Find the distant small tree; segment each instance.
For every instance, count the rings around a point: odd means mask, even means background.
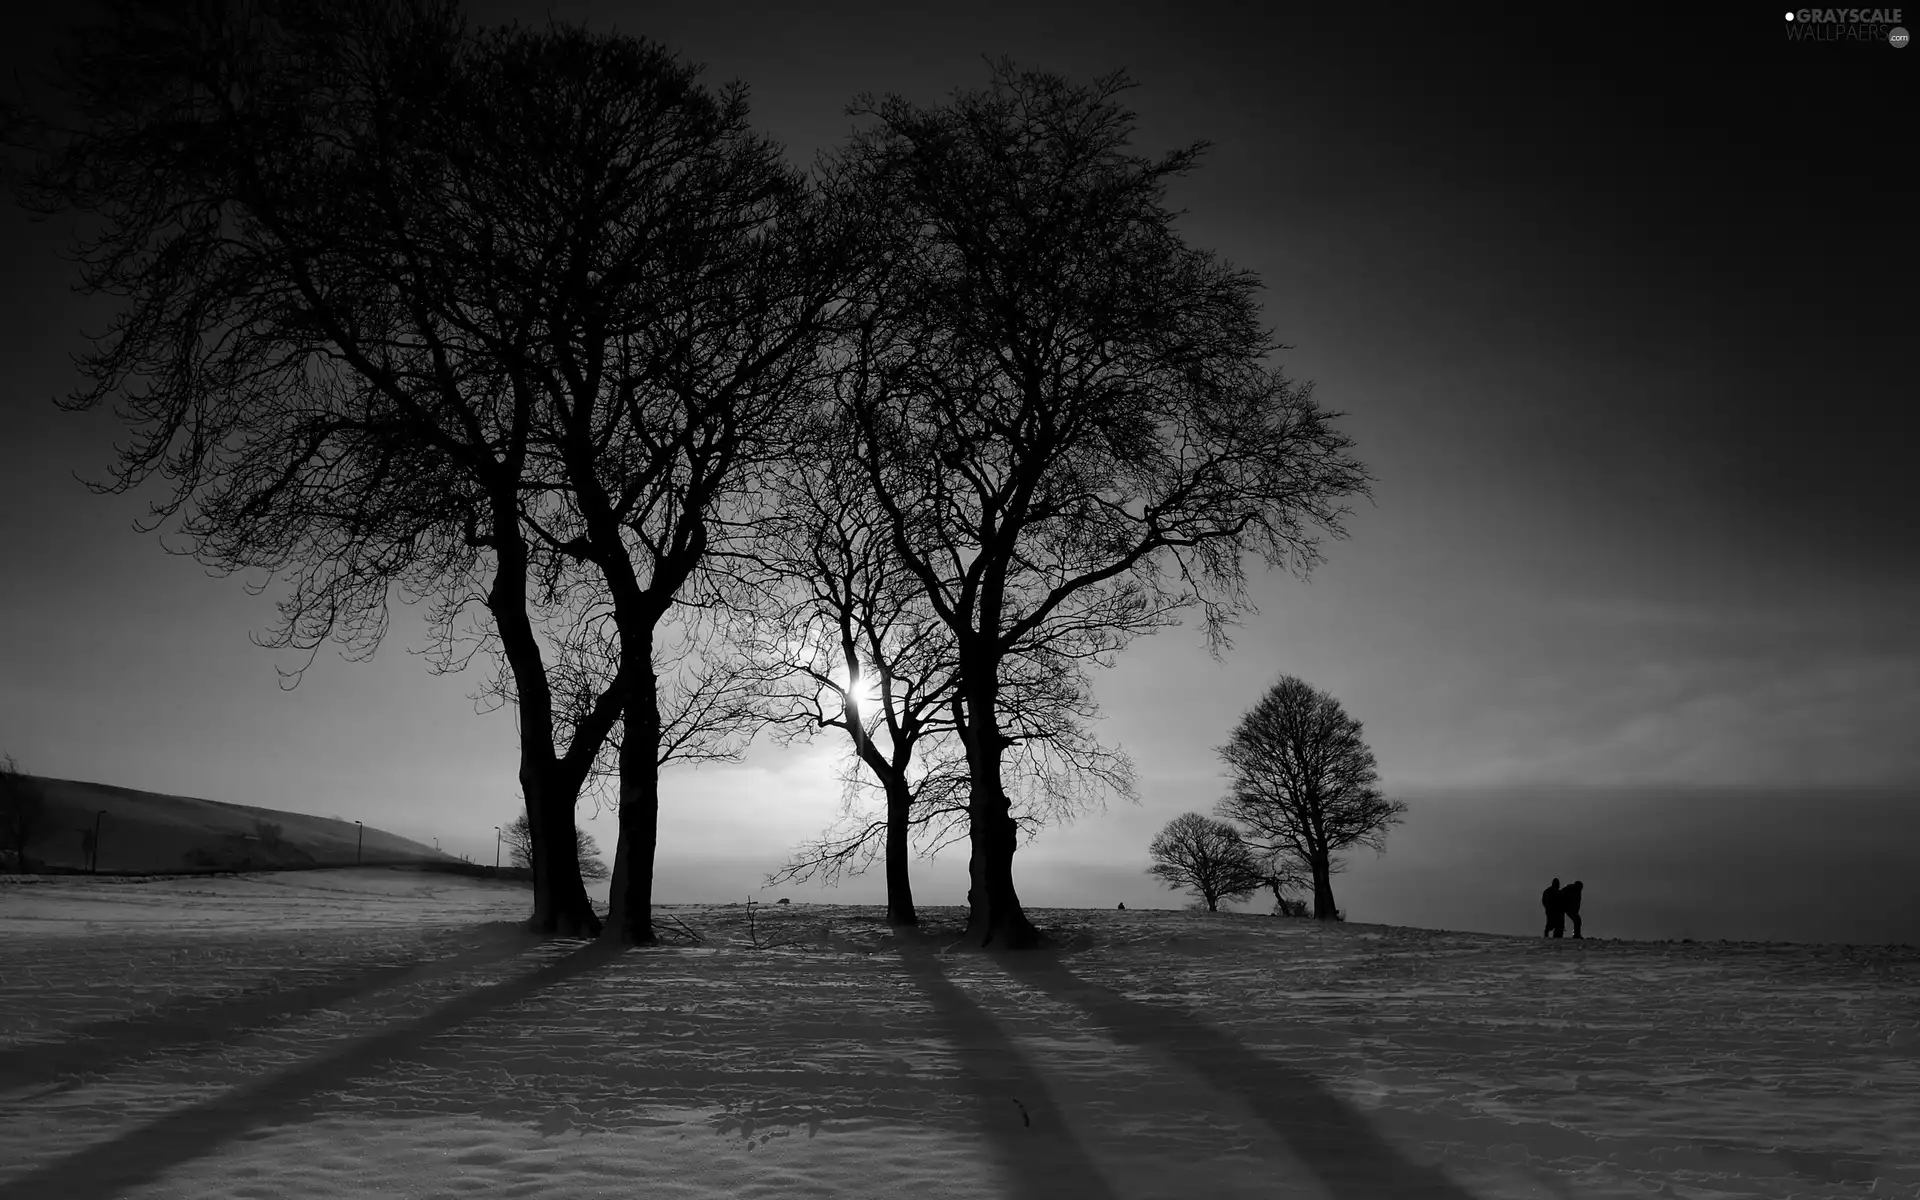
[[[1266,884],[1270,876],[1234,826],[1191,811],[1171,820],[1154,840],[1149,851],[1154,863],[1147,872],[1162,879],[1171,888],[1196,892],[1208,912],[1216,911],[1220,899],[1244,900]]]
[[[510,863],[515,867],[526,868],[531,866],[533,841],[529,821],[523,810],[507,825],[501,827],[502,840],[508,851]],[[579,869],[583,879],[596,880],[609,878],[610,870],[600,855],[604,853],[591,833],[576,827],[575,834]]]
[[[610,878],[610,869],[602,857],[602,851],[594,837],[589,833],[576,827],[576,834],[578,849],[579,867],[583,880],[600,880]]]
[[[1379,788],[1376,760],[1361,738],[1361,726],[1333,697],[1292,676],[1285,676],[1244,716],[1219,752],[1229,767],[1230,792],[1216,809],[1219,816],[1247,827],[1254,845],[1274,862],[1302,867],[1311,878],[1315,919],[1340,919],[1331,888],[1330,877],[1340,869],[1339,853],[1358,844],[1383,852],[1385,835],[1407,809],[1405,803],[1386,799]]]
[[[17,871],[24,873],[29,869],[28,848],[37,835],[44,816],[44,804],[37,784],[20,771],[13,756],[8,755],[0,761],[0,851],[13,862]]]
[[[509,865],[518,868],[530,867],[532,859],[532,837],[528,820],[523,812],[517,814],[509,824],[500,827],[500,838],[507,852]]]

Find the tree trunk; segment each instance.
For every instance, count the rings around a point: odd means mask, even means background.
[[[996,798],[982,795],[984,788],[977,782],[969,819],[971,842],[968,941],[976,947],[998,949],[1032,949],[1040,944],[1039,933],[1024,914],[1013,882],[1012,865],[1017,843],[1017,823],[1011,818],[1004,792]]]
[[[1217,912],[1217,897],[1209,892],[1204,897],[1207,907],[1208,912],[1212,913]]]
[[[1028,949],[1040,946],[1040,934],[1025,915],[1015,888],[1012,869],[1018,830],[1001,777],[1001,755],[1006,743],[997,726],[997,670],[991,661],[962,665],[967,710],[963,741],[968,758],[971,788],[969,818],[971,842],[968,941],[975,947],[997,949]]]
[[[883,755],[866,734],[863,715],[857,702],[849,692],[844,707],[845,725],[859,758],[882,784],[886,796],[885,871],[887,893],[886,922],[891,926],[915,926],[917,922],[910,881],[909,852],[910,817],[913,798],[906,772],[906,762],[897,743],[892,758]],[[843,649],[850,680],[860,672],[857,654],[849,638]]]
[[[909,787],[904,777],[889,777],[885,782],[887,798],[887,822],[885,854],[887,899],[886,922],[894,926],[917,926],[917,917],[912,894],[909,865],[909,821],[912,799]]]
[[[619,759],[620,780],[619,833],[612,873],[609,917],[603,937],[618,944],[643,946],[658,944],[651,918],[651,897],[658,837],[659,793],[658,756],[660,725],[657,678],[649,663],[647,669],[627,672],[635,683],[628,691]]]
[[[580,878],[574,837],[574,815],[581,779],[571,779],[563,772],[554,747],[551,691],[545,673],[544,659],[527,612],[526,554],[518,526],[517,498],[510,493],[495,502],[496,573],[486,600],[514,679],[519,715],[521,749],[519,772],[533,845],[530,859],[534,880],[534,911],[528,928],[543,935],[594,937],[601,928]]]
[[[521,778],[532,842],[530,860],[534,876],[535,910],[529,925],[533,931],[550,936],[593,938],[601,933],[602,925],[586,892],[578,863],[575,811],[579,789],[566,787],[555,764],[544,770],[528,767],[524,754]]]
[[[1314,902],[1313,917],[1318,920],[1336,920],[1337,912],[1330,880],[1331,870],[1330,856],[1320,855],[1313,859],[1311,866],[1314,883]]]

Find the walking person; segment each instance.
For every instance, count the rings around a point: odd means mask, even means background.
[[[1542,894],[1542,901],[1546,916],[1546,924],[1542,936],[1559,938],[1564,936],[1564,919],[1565,911],[1562,905],[1563,892],[1556,876],[1550,885]]]
[[[1572,919],[1574,930],[1572,936],[1576,939],[1582,939],[1582,922],[1580,913],[1583,887],[1582,881],[1577,880],[1560,891],[1560,902],[1563,913]]]

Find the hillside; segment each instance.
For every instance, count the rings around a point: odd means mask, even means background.
[[[42,795],[46,811],[28,854],[38,870],[67,871],[85,869],[82,830],[93,830],[98,813],[100,873],[156,873],[229,869],[282,869],[352,865],[358,859],[367,864],[456,860],[430,847],[367,825],[357,851],[361,831],[353,822],[265,808],[148,792],[105,784],[28,776]]]

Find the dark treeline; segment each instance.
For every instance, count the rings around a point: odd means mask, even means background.
[[[133,434],[103,491],[166,481],[152,518],[213,569],[278,576],[280,621],[258,640],[310,656],[329,640],[358,657],[381,643],[392,591],[431,602],[435,670],[494,663],[479,701],[515,705],[537,930],[650,944],[661,770],[675,761],[730,758],[769,724],[790,737],[833,728],[884,807],[798,852],[789,872],[830,871],[885,855],[891,920],[914,921],[907,850],[967,838],[971,854],[969,941],[986,947],[1035,944],[1012,877],[1019,835],[1132,785],[1126,757],[1095,739],[1089,673],[1140,635],[1196,615],[1216,653],[1246,605],[1245,560],[1307,572],[1367,478],[1329,414],[1275,368],[1254,279],[1182,239],[1166,188],[1198,163],[1202,144],[1153,158],[1135,153],[1123,75],[1081,83],[1000,63],[983,87],[926,107],[895,96],[856,101],[857,133],[804,172],[752,124],[744,85],[713,85],[665,46],[566,26],[474,28],[445,0],[111,2],[104,21],[75,33],[42,95],[7,110],[12,183],[31,208],[82,213],[79,284],[117,305],[110,328],[83,355],[70,409],[115,405]],[[619,831],[605,928],[580,879],[575,806],[600,780],[618,792]]]

